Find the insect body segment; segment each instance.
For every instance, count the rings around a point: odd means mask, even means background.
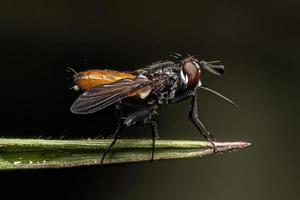
[[[88,90],[100,85],[103,85],[112,83],[124,78],[133,79],[135,76],[129,73],[121,72],[113,70],[99,70],[95,69],[93,70],[89,70],[77,73],[74,76],[74,82],[80,89],[84,90]]]

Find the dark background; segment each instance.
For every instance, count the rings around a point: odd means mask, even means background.
[[[264,1],[257,0],[247,1],[208,1],[84,1],[80,2],[70,1],[15,1],[1,2],[0,24],[1,106],[1,118],[0,135],[6,137],[41,138],[58,138],[64,135],[66,139],[79,138],[93,138],[100,135],[110,136],[116,123],[111,108],[90,116],[77,116],[69,113],[69,107],[79,93],[69,90],[73,81],[65,79],[72,76],[64,71],[69,65],[79,71],[91,68],[110,68],[120,70],[135,69],[155,61],[168,58],[168,54],[175,51],[184,54],[191,54],[201,59],[210,60],[222,60],[226,67],[226,76],[218,77],[208,73],[204,73],[203,83],[233,99],[241,106],[237,109],[218,98],[204,91],[199,91],[199,112],[208,129],[221,141],[248,141],[253,143],[252,147],[243,151],[200,159],[183,160],[75,168],[75,169],[41,170],[0,172],[0,191],[1,199],[27,198],[60,199],[249,199],[294,199],[299,197],[299,110],[299,62],[300,6],[299,1],[284,1],[280,0]],[[188,102],[165,107],[161,110],[159,131],[162,139],[202,139],[187,118]],[[126,130],[126,135],[130,137],[149,137],[148,129],[143,127]]]

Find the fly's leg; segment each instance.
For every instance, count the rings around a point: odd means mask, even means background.
[[[150,105],[152,106],[148,106],[141,108],[139,108],[139,110],[132,113],[126,117],[124,118],[124,122],[123,122],[126,127],[129,127],[136,124],[138,122],[143,120],[145,124],[149,123],[151,120],[153,115],[157,114],[156,109],[157,111],[158,107],[157,105]]]
[[[159,138],[158,137],[157,123],[153,118],[153,116],[159,114],[155,111],[159,108],[158,107],[157,105],[152,105],[150,106],[146,106],[142,108],[139,108],[139,110],[130,114],[130,115],[125,118],[123,123],[125,127],[128,127],[136,124],[137,122],[142,121],[143,121],[144,124],[149,124],[151,129],[152,139],[152,153],[151,160],[152,162],[154,158],[155,144],[155,140]]]
[[[104,164],[104,160],[107,154],[116,142],[118,138],[123,130],[123,127],[121,123],[119,111],[119,105],[116,105],[115,108],[117,115],[119,119],[118,119],[119,121],[116,129],[112,137],[113,139],[113,140],[109,146],[105,151],[102,156],[101,162],[102,166]]]
[[[195,90],[190,90],[192,89],[188,90],[183,93],[179,95],[174,97],[173,99],[169,100],[169,103],[174,104],[185,100],[191,97],[194,97],[196,92]]]
[[[157,126],[157,122],[155,120],[151,120],[150,123],[151,128],[152,140],[152,150],[151,161],[152,163],[154,159],[155,149],[155,143],[156,139],[158,139],[159,138]]]
[[[192,98],[190,111],[189,113],[189,117],[192,122],[194,125],[198,130],[203,137],[213,145],[215,151],[216,148],[214,143],[212,142],[216,140],[210,132],[206,129],[204,125],[200,120],[198,115],[197,104],[197,98],[196,93]]]
[[[113,140],[110,145],[105,151],[103,154],[101,161],[102,166],[104,164],[104,160],[107,154],[115,143],[116,143],[117,140],[120,135],[120,134],[122,131],[122,127],[121,123],[119,123],[116,130],[115,129],[115,133],[113,135]]]
[[[179,95],[174,97],[170,102],[170,103],[174,104],[185,100],[189,98],[192,98],[191,105],[190,104],[189,118],[196,127],[200,133],[205,139],[206,140],[211,142],[214,147],[215,147],[214,143],[212,141],[216,140],[215,139],[207,130],[203,124],[200,120],[198,116],[197,105],[196,94],[196,90],[192,89],[190,89]]]

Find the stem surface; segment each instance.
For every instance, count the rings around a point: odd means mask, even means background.
[[[0,139],[0,170],[19,169],[53,168],[60,168],[82,166],[102,164],[101,163],[102,154],[112,141],[111,139],[91,140],[92,139],[78,140],[55,140],[33,139]],[[231,151],[245,148],[252,144],[245,142],[214,142],[216,148],[214,152],[213,146],[210,142],[202,141],[163,140],[157,140],[155,144],[155,153],[154,160],[161,160],[186,158],[201,157],[223,152],[229,152]],[[151,159],[152,145],[152,140],[138,139],[119,139],[108,154],[105,156],[104,164],[120,163],[129,162],[148,161]]]

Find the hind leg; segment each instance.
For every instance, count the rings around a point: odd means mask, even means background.
[[[113,139],[113,140],[109,146],[105,151],[102,156],[101,163],[103,166],[104,160],[107,154],[116,142],[118,138],[123,130],[123,126],[121,122],[120,115],[120,111],[118,103],[117,105],[116,103],[115,108],[116,113],[118,120],[118,124],[116,129],[112,137]]]
[[[122,127],[121,123],[119,123],[113,135],[113,140],[109,146],[105,151],[103,154],[101,161],[102,166],[104,164],[104,160],[107,154],[116,142],[118,138],[119,137],[121,132],[122,132]]]

